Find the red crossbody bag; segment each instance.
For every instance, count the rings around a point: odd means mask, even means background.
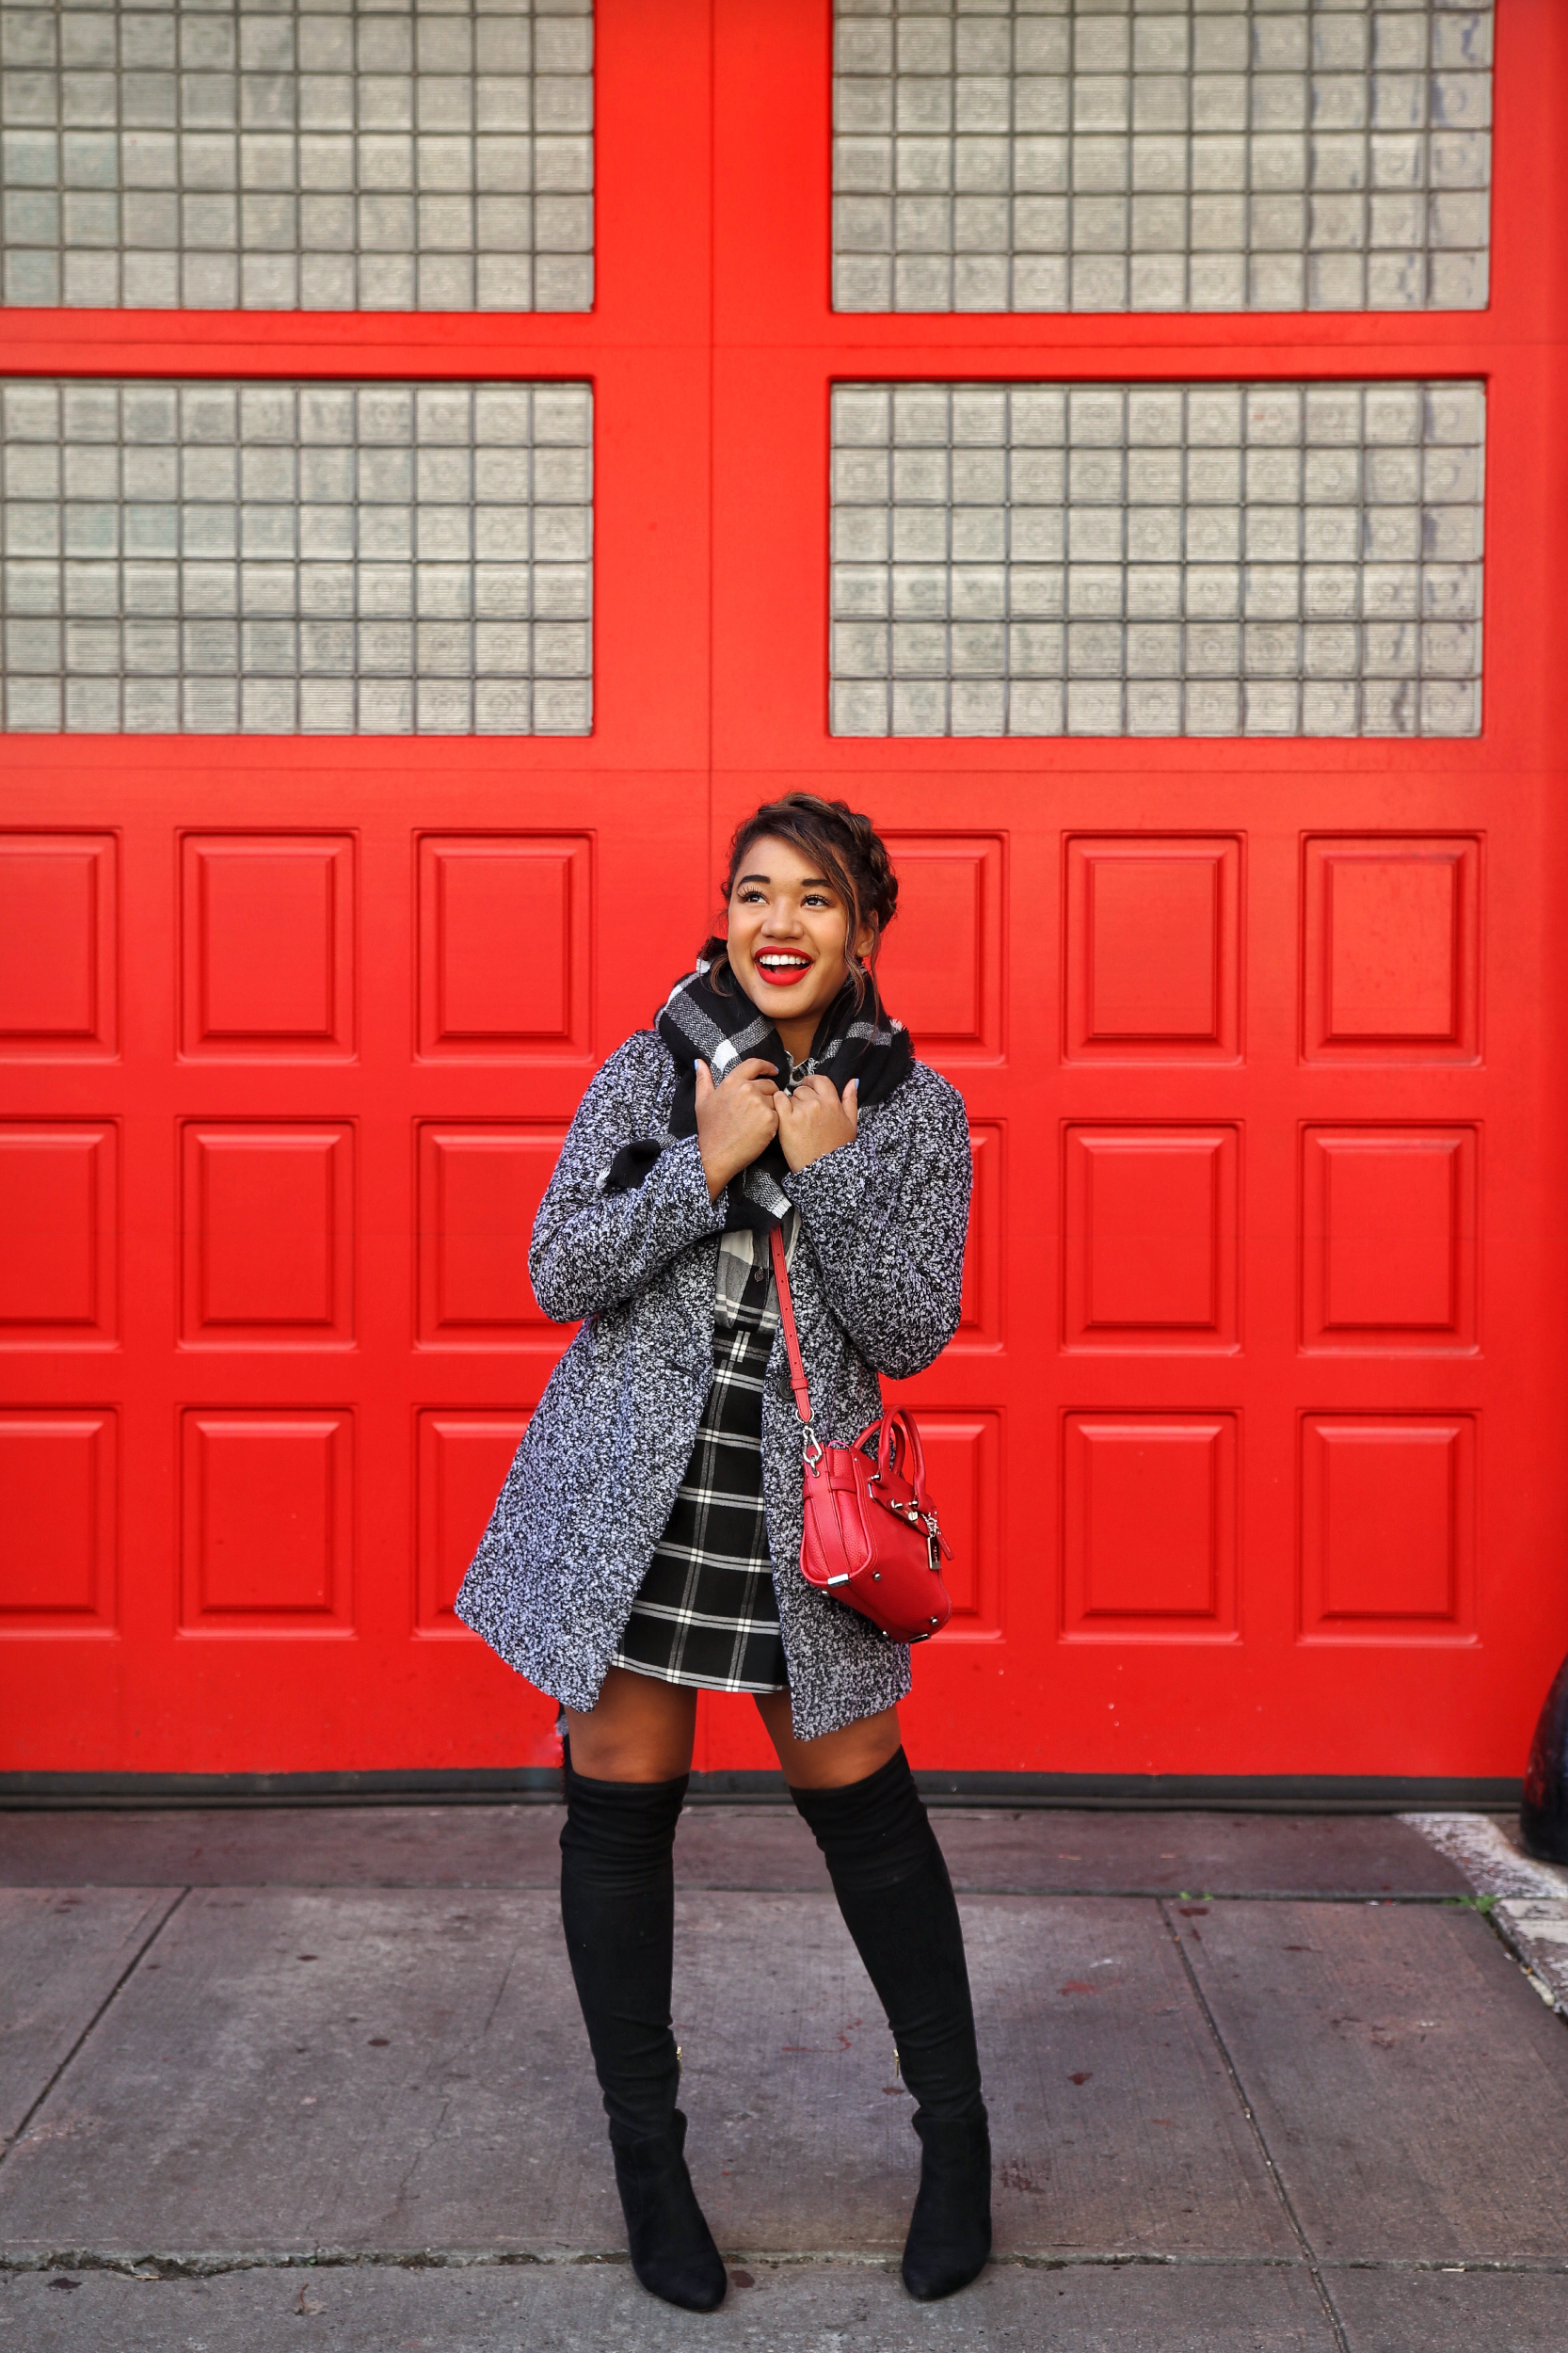
[[[807,1582],[854,1608],[896,1641],[920,1642],[940,1629],[952,1612],[938,1561],[952,1558],[926,1488],[923,1454],[918,1430],[903,1408],[895,1408],[861,1432],[852,1446],[822,1446],[814,1431],[806,1370],[798,1340],[782,1238],[777,1226],[771,1233],[772,1258],[794,1400],[803,1428],[804,1524],[800,1566]]]

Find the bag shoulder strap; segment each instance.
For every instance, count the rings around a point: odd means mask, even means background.
[[[789,1362],[791,1384],[798,1415],[803,1424],[810,1428],[812,1416],[806,1370],[797,1335],[781,1228],[776,1225],[771,1228],[770,1244],[777,1298]]]

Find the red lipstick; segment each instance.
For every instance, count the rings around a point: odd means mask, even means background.
[[[813,960],[802,951],[765,948],[754,952],[753,960],[760,976],[770,984],[782,987],[792,985],[809,972]],[[772,955],[799,959],[784,965],[770,967],[760,959]]]

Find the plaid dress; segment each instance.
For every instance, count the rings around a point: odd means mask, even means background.
[[[727,1691],[769,1692],[784,1689],[787,1679],[768,1543],[762,1486],[762,1404],[764,1379],[778,1319],[775,1286],[766,1258],[760,1258],[733,1305],[733,1323],[714,1316],[714,1376],[675,1504],[635,1599],[612,1664],[669,1683]]]

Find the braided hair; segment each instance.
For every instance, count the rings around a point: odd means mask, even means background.
[[[869,816],[851,809],[847,803],[794,791],[758,808],[737,827],[729,846],[723,893],[727,904],[744,857],[755,841],[765,837],[785,840],[811,861],[843,902],[846,911],[845,966],[858,1002],[865,998],[867,974],[874,972],[884,934],[896,912],[899,886],[888,851]],[[725,938],[715,933],[703,944],[701,959],[712,967],[712,985],[725,992],[731,984]],[[872,945],[862,964],[854,956],[854,941],[866,924],[872,930]]]

